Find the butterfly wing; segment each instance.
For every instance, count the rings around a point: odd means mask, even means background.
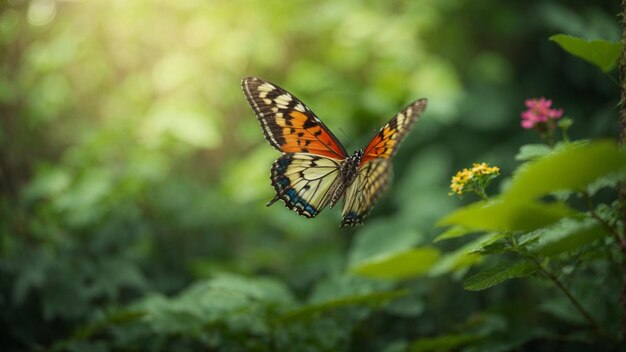
[[[363,218],[367,215],[380,195],[386,187],[391,174],[391,164],[390,159],[378,158],[368,162],[360,167],[358,174],[354,182],[346,188],[345,199],[342,214],[341,228],[347,225],[352,226],[362,222]]]
[[[379,131],[364,149],[364,154],[360,164],[363,165],[376,158],[391,158],[397,150],[398,145],[403,139],[412,126],[426,108],[427,103],[427,99],[419,99],[408,106],[397,114],[385,125]]]
[[[387,186],[391,173],[391,158],[397,150],[399,144],[406,135],[414,123],[425,109],[427,103],[427,99],[419,99],[394,116],[373,138],[364,150],[356,179],[346,190],[344,205],[342,212],[342,227],[348,225],[353,226],[362,222],[363,218],[367,215],[380,195]]]
[[[284,153],[309,153],[339,160],[344,160],[348,156],[344,147],[332,133],[315,114],[298,99],[283,89],[269,82],[253,77],[243,78],[242,85],[245,96],[252,107],[261,125],[265,137],[272,146]]]
[[[281,198],[287,207],[308,218],[315,217],[330,201],[335,190],[339,184],[338,178],[340,162],[331,158],[307,153],[288,153],[283,155],[274,162],[271,172],[271,180],[277,194],[267,205],[269,206]]]

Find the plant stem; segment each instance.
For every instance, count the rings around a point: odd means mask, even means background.
[[[622,47],[618,66],[620,87],[620,107],[618,119],[619,138],[618,145],[623,148],[626,141],[626,53],[626,0],[622,0],[622,23],[623,29],[621,41]],[[623,317],[622,326],[622,342],[626,337],[626,180],[619,183],[619,193],[618,197],[622,215],[622,221],[625,226],[619,242],[622,255],[622,291],[620,297],[620,302],[622,305],[622,313]]]
[[[488,197],[485,192],[481,190],[477,190],[476,193],[476,194],[480,196],[482,200],[487,201],[488,199]]]
[[[524,249],[519,247],[514,235],[510,233],[507,233],[507,241],[514,251],[518,253],[522,257],[531,260],[536,266],[539,272],[552,281],[566,296],[570,301],[593,328],[598,335],[606,336],[606,334],[587,310],[583,306],[573,295],[569,290],[559,279],[555,274],[545,269],[538,257],[534,254],[529,252]]]
[[[581,193],[586,202],[589,211],[591,216],[598,222],[609,232],[616,242],[617,244],[621,244],[622,240],[620,237],[618,228],[612,225],[604,219],[596,212],[592,202],[591,197],[587,191],[582,191]]]
[[[555,274],[545,269],[537,257],[531,254],[527,254],[526,257],[530,259],[536,266],[539,272],[552,281],[566,296],[569,300],[576,308],[588,322],[599,335],[605,336],[606,334],[587,310],[583,306],[573,295],[569,290],[559,279]]]
[[[552,148],[554,147],[554,126],[552,121],[547,121],[546,126],[547,130],[543,133],[541,135],[542,138],[549,147]]]

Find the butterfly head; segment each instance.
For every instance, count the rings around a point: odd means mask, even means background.
[[[353,155],[346,158],[341,168],[341,175],[342,179],[346,185],[350,185],[354,180],[358,173],[358,168],[361,162],[364,152],[361,148],[360,150],[355,151]]]

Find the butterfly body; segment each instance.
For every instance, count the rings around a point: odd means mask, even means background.
[[[339,176],[340,183],[334,192],[333,196],[330,203],[330,208],[333,208],[335,204],[339,201],[344,194],[346,188],[350,186],[355,180],[358,174],[358,170],[363,154],[363,150],[357,150],[353,155],[346,158],[342,163],[340,170],[340,178]]]
[[[357,150],[354,154],[348,155],[342,144],[313,112],[299,100],[285,90],[269,82],[249,76],[242,81],[242,88],[261,125],[265,138],[270,144],[283,153],[273,164],[271,170],[271,181],[277,195],[267,204],[268,206],[280,199],[289,208],[308,218],[314,217],[326,206],[332,207],[344,198],[342,226],[352,226],[361,222],[373,206],[379,195],[385,188],[390,177],[391,167],[390,159],[397,149],[399,143],[426,107],[426,99],[419,99],[397,114],[379,131],[365,148]]]

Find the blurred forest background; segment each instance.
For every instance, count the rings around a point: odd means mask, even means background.
[[[562,32],[590,39],[620,40],[619,1],[473,1],[465,0],[367,1],[345,0],[323,1],[7,0],[0,4],[0,343],[3,350],[64,350],[87,351],[127,350],[296,351],[385,351],[459,349],[469,350],[586,350],[590,342],[565,334],[578,331],[582,320],[559,290],[539,280],[515,280],[483,292],[464,291],[460,280],[472,270],[470,262],[460,264],[458,250],[467,240],[432,243],[443,230],[434,226],[439,217],[476,198],[457,199],[448,195],[451,175],[477,161],[500,166],[503,181],[491,187],[494,193],[519,163],[513,158],[522,144],[539,142],[538,134],[520,128],[520,115],[526,98],[545,96],[575,121],[569,135],[575,138],[615,137],[618,96],[615,72],[607,75],[566,53],[547,37]],[[304,219],[281,205],[264,207],[274,193],[269,181],[270,165],[280,154],[267,144],[239,85],[244,76],[257,76],[282,86],[303,100],[330,127],[350,152],[364,146],[378,128],[409,102],[421,97],[429,98],[428,109],[395,156],[393,183],[361,227],[340,230],[340,210],[327,210],[314,219]],[[350,273],[349,265],[362,259],[417,245],[435,246],[441,253],[435,266],[408,280],[373,280]],[[605,268],[602,275],[585,275],[577,293],[609,330],[619,331],[619,275]]]

